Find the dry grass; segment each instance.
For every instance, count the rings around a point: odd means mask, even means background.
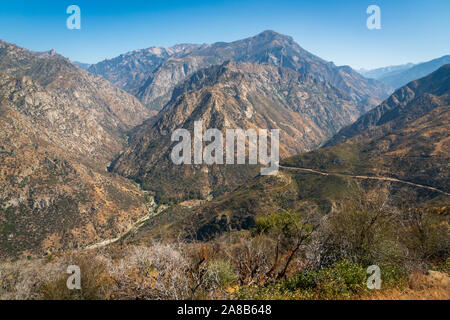
[[[409,280],[408,286],[401,288],[396,288],[372,292],[370,294],[362,296],[361,299],[366,300],[450,300],[450,277],[445,273],[434,271],[429,271],[428,274],[412,273]]]

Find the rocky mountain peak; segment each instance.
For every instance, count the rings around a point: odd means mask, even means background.
[[[302,48],[289,36],[281,34],[271,30],[267,30],[255,36],[227,43],[223,42],[204,45],[179,45],[167,49],[166,54],[144,58],[139,50],[124,57],[120,57],[91,66],[90,71],[101,75],[116,85],[133,94],[151,109],[160,110],[168,103],[176,86],[196,72],[214,65],[220,65],[227,61],[244,62],[273,65],[274,66],[288,68],[300,74],[307,74],[327,82],[351,95],[357,101],[365,105],[365,109],[370,109],[387,97],[391,89],[386,85],[373,80],[366,79],[349,67],[338,67],[310,53]]]

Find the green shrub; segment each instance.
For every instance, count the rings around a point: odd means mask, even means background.
[[[286,237],[292,237],[295,232],[297,227],[301,226],[303,223],[302,218],[302,214],[297,212],[285,211],[274,213],[267,216],[262,217],[258,217],[255,221],[255,233],[259,234],[271,232],[282,233]],[[306,231],[310,231],[311,227],[309,226],[305,226]]]
[[[271,283],[260,287],[254,286],[241,289],[237,296],[238,299],[350,299],[367,290],[366,283],[366,270],[362,265],[351,263],[345,260],[335,263],[333,266],[316,270],[311,270],[300,273],[290,279]]]
[[[222,290],[233,285],[237,283],[237,278],[235,274],[229,261],[221,260],[214,260],[209,264],[206,277],[206,282],[210,285],[218,285]]]
[[[447,258],[445,262],[442,262],[435,265],[432,269],[436,271],[444,272],[450,275],[450,258]]]
[[[311,298],[314,297],[322,299],[334,299],[351,298],[352,296],[366,288],[366,269],[358,264],[354,264],[344,260],[333,265],[332,267],[309,271],[300,274],[285,282],[285,288],[288,290],[304,290],[307,297]]]

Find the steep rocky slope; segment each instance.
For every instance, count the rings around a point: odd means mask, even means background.
[[[64,99],[71,101],[74,110],[78,109],[89,110],[100,125],[112,134],[116,134],[120,131],[128,130],[140,123],[151,115],[137,99],[112,85],[101,77],[95,76],[76,66],[66,59],[56,54],[40,56],[33,52],[2,41],[0,41],[0,71],[6,73],[20,77],[28,76],[40,85]]]
[[[116,86],[132,94],[136,94],[140,88],[144,85],[149,75],[153,72],[165,61],[170,57],[176,55],[183,55],[198,47],[197,45],[185,44],[180,44],[169,48],[161,47],[152,47],[147,49],[137,50],[123,54],[115,58],[106,60],[90,66],[86,69],[91,73],[101,75]]]
[[[146,214],[144,195],[136,185],[122,177],[106,172],[106,168],[115,155],[121,151],[126,144],[125,131],[140,123],[149,116],[147,109],[135,98],[112,85],[101,77],[91,75],[57,55],[43,56],[4,42],[0,42],[0,150],[0,257],[14,257],[23,254],[41,254],[50,250],[78,247],[123,233],[137,219]]]
[[[433,103],[421,103],[420,101],[428,98],[432,100],[437,98],[445,100],[448,93],[448,88],[450,88],[450,79],[448,73],[449,65],[446,65],[431,74],[421,79],[416,80],[399,89],[390,97],[377,107],[365,114],[354,123],[349,126],[344,128],[329,141],[327,142],[326,146],[330,146],[361,134],[366,137],[370,137],[374,135],[379,135],[379,130],[381,130],[383,124],[391,121],[397,125],[405,126],[404,117],[408,116],[407,120],[416,119],[427,112],[436,105]],[[413,108],[417,108],[416,112],[412,112]]]
[[[384,103],[369,113],[363,116],[353,125],[341,131],[332,141],[333,146],[291,159],[289,163],[314,169],[323,169],[356,174],[389,176],[412,182],[436,187],[448,193],[450,189],[448,164],[450,160],[450,64],[442,67],[428,76],[415,81],[400,89]],[[347,140],[339,144],[337,140]]]

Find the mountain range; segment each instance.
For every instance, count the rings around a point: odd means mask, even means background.
[[[385,204],[402,208],[414,206],[443,215],[449,214],[450,189],[448,164],[450,160],[450,63],[426,77],[412,82],[398,90],[378,107],[359,118],[356,123],[343,129],[324,147],[281,160],[281,170],[277,176],[257,176],[237,188],[232,192],[200,206],[185,203],[175,206],[145,225],[127,241],[132,242],[184,237],[188,239],[209,240],[227,233],[251,230],[258,218],[283,210],[298,212],[314,209],[319,216],[338,212],[346,200],[363,201],[366,196],[385,197]]]
[[[362,69],[356,70],[366,78],[376,79],[378,80],[388,76],[390,76],[398,74],[413,67],[416,64],[412,63],[407,63],[407,64],[384,67],[373,69],[372,70]]]
[[[450,55],[446,55],[426,62],[415,64],[410,63],[403,65],[386,67],[372,70],[360,70],[359,72],[366,77],[379,80],[396,89],[402,87],[412,81],[424,77],[440,68],[442,66],[450,63]]]
[[[170,100],[173,88],[195,72],[213,65],[219,65],[229,60],[240,62],[249,62],[289,68],[301,74],[309,74],[349,93],[355,101],[374,106],[390,93],[390,87],[374,80],[364,78],[354,70],[347,66],[338,67],[310,53],[302,48],[290,37],[269,30],[253,37],[229,43],[221,42],[212,44],[196,45],[189,44],[179,45],[169,48],[162,48],[154,47],[149,49],[130,52],[113,59],[103,61],[89,68],[90,72],[101,75],[117,86],[135,95],[149,108],[159,110]]]
[[[368,106],[363,106],[353,100],[350,94],[308,74],[300,74],[291,69],[259,64],[227,62],[221,65],[211,67],[196,72],[184,82],[175,88],[171,100],[155,119],[150,119],[130,133],[130,145],[125,151],[112,165],[112,171],[143,183],[143,188],[161,192],[164,197],[182,198],[187,197],[204,198],[219,191],[230,191],[255,174],[255,170],[250,170],[245,166],[233,166],[225,165],[209,166],[205,165],[179,166],[172,163],[170,153],[175,143],[170,140],[172,132],[178,128],[183,128],[193,132],[194,121],[203,121],[204,131],[208,128],[217,128],[224,133],[227,128],[258,129],[280,129],[280,157],[286,157],[318,147],[341,128],[353,122],[367,110]]]
[[[448,202],[448,113],[449,65],[445,66],[428,76],[410,83],[394,92],[391,86],[380,81],[366,78],[347,66],[336,66],[304,50],[290,37],[270,30],[252,37],[230,43],[198,44],[181,44],[168,48],[156,47],[134,51],[91,65],[72,62],[52,50],[40,54],[0,40],[0,258],[7,258],[47,254],[58,250],[79,249],[120,238],[142,225],[130,239],[151,239],[186,233],[202,241],[230,230],[250,229],[256,217],[278,207],[297,209],[306,205],[317,206],[323,215],[335,210],[341,198],[361,187],[368,192],[380,189],[393,189],[395,202],[408,192],[413,202],[442,204]],[[169,156],[175,143],[171,141],[172,131],[182,128],[192,132],[195,121],[202,121],[204,129],[280,129],[280,156],[285,159],[277,176],[259,176],[260,165],[174,165]],[[363,179],[359,185],[356,175],[394,179],[403,181]],[[154,213],[155,200],[162,207]]]

